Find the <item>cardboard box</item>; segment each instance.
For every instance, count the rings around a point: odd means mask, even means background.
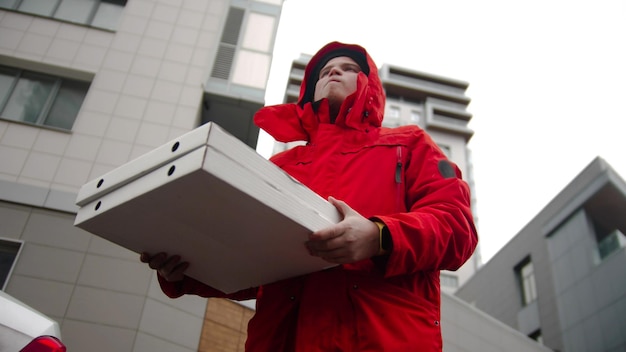
[[[76,202],[80,207],[74,225],[136,252],[179,254],[190,264],[188,275],[224,292],[229,293],[324,269],[334,265],[308,254],[304,244],[311,232],[339,222],[339,214],[332,205],[214,123],[208,123],[84,185],[79,192]]]

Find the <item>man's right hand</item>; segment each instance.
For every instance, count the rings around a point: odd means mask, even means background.
[[[171,282],[179,281],[183,280],[186,271],[189,266],[189,262],[181,262],[181,257],[178,255],[168,256],[166,253],[162,252],[152,256],[144,251],[140,256],[140,261],[148,264],[150,268],[156,270],[160,276],[162,276],[166,281]]]

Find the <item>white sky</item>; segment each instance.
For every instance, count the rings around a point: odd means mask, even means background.
[[[597,156],[604,158],[619,174],[626,178],[626,159],[623,155],[626,119],[626,0],[538,0],[516,1],[481,0],[390,0],[380,1],[358,0],[285,0],[283,8],[268,85],[266,104],[282,103],[291,62],[303,53],[314,54],[321,46],[333,40],[359,44],[366,48],[379,66],[386,63],[469,82],[467,94],[472,100],[467,110],[474,115],[469,127],[476,132],[469,144],[473,157],[478,224],[483,262],[487,261],[529,222],[580,172]],[[259,153],[268,156],[267,136],[259,140]]]

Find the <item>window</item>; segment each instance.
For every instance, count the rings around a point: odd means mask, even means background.
[[[54,18],[60,20],[92,26],[110,30],[116,29],[124,7],[127,0],[0,0],[0,8],[5,8],[41,16]]]
[[[422,124],[421,123],[421,114],[420,112],[415,110],[411,110],[410,115],[411,124],[412,123],[418,125]]]
[[[0,238],[0,289],[4,290],[10,274],[12,270],[18,254],[21,247],[21,242],[6,240]]]
[[[597,246],[600,258],[602,260],[615,252],[626,246],[626,238],[619,228],[612,226],[615,223],[606,221],[601,222],[596,212],[594,211],[588,212],[594,228],[595,237],[597,242]]]
[[[626,246],[626,236],[618,229],[614,229],[614,230],[603,236],[601,240],[599,240],[598,245],[598,249],[601,260],[607,257],[611,254],[617,251]]]
[[[272,16],[259,13],[251,12],[248,17],[247,23],[242,38],[242,47],[248,49],[263,52],[270,52],[272,49],[272,34],[274,30],[276,19]]]
[[[240,32],[246,10],[235,7],[230,7],[226,19],[222,35],[216,56],[215,62],[212,70],[211,77],[226,80],[230,78],[231,69],[239,39]]]
[[[606,259],[613,256],[614,253],[624,253],[626,246],[626,223],[621,206],[626,199],[622,191],[614,183],[609,182],[588,199],[582,207],[588,222],[592,227],[593,235],[597,246],[594,252],[594,261],[596,265],[601,263]]]
[[[528,336],[532,339],[543,345],[543,341],[542,334],[540,329],[537,329],[537,330],[530,334]]]
[[[400,116],[400,107],[392,105],[389,105],[386,110],[384,118],[382,122],[383,127],[388,127],[392,128],[397,127],[401,125]]]
[[[453,275],[440,273],[440,282],[442,286],[457,288],[458,286],[458,278]]]
[[[271,52],[276,22],[276,16],[251,11],[234,6],[229,8],[216,56],[215,62],[211,74],[211,78],[230,80],[235,84],[264,90],[266,84],[271,62]]]
[[[525,306],[533,302],[537,299],[537,295],[535,279],[534,274],[534,268],[532,262],[529,257],[525,258],[515,269],[518,281],[520,285],[522,302],[524,306]]]
[[[387,117],[391,118],[392,119],[398,119],[400,116],[400,108],[396,106],[390,106],[387,113]]]
[[[4,119],[45,126],[53,127],[67,130],[71,129],[91,83],[62,78],[34,72],[0,66],[0,117]]]

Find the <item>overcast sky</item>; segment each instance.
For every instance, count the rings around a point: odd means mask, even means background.
[[[580,172],[597,156],[604,158],[622,177],[626,177],[625,137],[626,113],[626,0],[537,0],[515,1],[479,0],[388,0],[380,1],[358,0],[285,0],[283,8],[268,85],[266,104],[282,103],[291,62],[303,53],[313,54],[326,43],[335,40],[363,45],[379,66],[386,63],[464,81],[470,84],[467,94],[472,100],[467,110],[474,115],[469,127],[476,131],[469,144],[473,158],[478,224],[483,262],[487,261],[529,222]],[[260,138],[259,152],[268,156],[267,136]]]

